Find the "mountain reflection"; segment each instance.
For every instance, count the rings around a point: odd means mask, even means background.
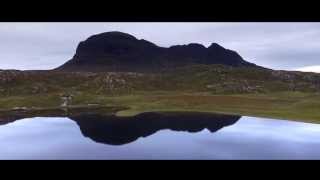
[[[208,113],[157,113],[153,112],[151,113],[144,113],[131,117],[118,117],[114,115],[105,115],[91,114],[69,117],[71,119],[75,121],[79,126],[83,135],[97,142],[112,145],[123,145],[134,141],[141,137],[146,137],[151,135],[160,130],[169,129],[175,131],[186,131],[192,133],[201,131],[207,129],[213,133],[226,126],[234,125],[241,117],[240,116],[220,115]]]
[[[213,133],[226,126],[234,125],[242,116],[223,115],[208,113],[182,112],[154,112],[144,113],[130,117],[119,117],[109,113],[109,114],[86,111],[73,112],[75,113],[64,114],[60,112],[52,112],[44,114],[32,115],[32,116],[23,114],[7,115],[0,115],[0,125],[5,125],[24,118],[41,117],[66,117],[75,122],[79,127],[83,136],[87,137],[98,143],[113,145],[121,145],[130,143],[141,137],[146,137],[151,135],[160,130],[168,129],[174,131],[184,131],[192,133],[199,132],[206,129]]]

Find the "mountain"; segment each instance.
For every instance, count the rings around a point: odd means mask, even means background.
[[[286,71],[267,69],[245,61],[238,53],[224,48],[214,43],[207,47],[194,43],[186,45],[173,46],[168,48],[160,47],[145,40],[140,40],[131,35],[119,32],[108,32],[93,36],[80,43],[73,58],[57,69],[37,71],[0,70],[0,112],[28,112],[38,115],[41,110],[56,109],[69,113],[68,109],[89,108],[93,105],[103,108],[110,107],[120,107],[127,110],[121,110],[119,114],[132,116],[144,112],[167,111],[221,112],[242,115],[289,119],[320,120],[320,110],[320,74],[295,71]],[[138,129],[132,132],[134,136],[130,136],[129,141],[133,140],[140,136]],[[167,126],[152,128],[149,134],[160,128],[172,128]],[[93,137],[98,141],[105,142],[106,137]],[[85,129],[81,129],[84,134],[95,136]],[[4,119],[0,121],[7,123],[13,119]],[[126,143],[128,139],[124,138],[119,143]],[[66,104],[66,96],[69,99]]]
[[[158,46],[146,40],[142,39],[140,40],[133,36],[132,35],[120,32],[107,32],[95,35],[94,35],[83,41],[78,46],[76,52],[73,58],[55,70],[64,71],[86,71],[90,72],[105,71],[112,71],[117,72],[121,71],[128,72],[152,72],[180,67],[192,64],[206,64],[204,65],[219,64],[237,67],[259,67],[254,64],[247,62],[236,52],[225,48],[213,42],[208,48],[200,44],[193,43],[186,45],[177,45],[167,48]]]

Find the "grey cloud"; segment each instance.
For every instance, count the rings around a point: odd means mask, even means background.
[[[94,34],[109,31],[122,31],[133,35],[140,39],[145,39],[151,41],[160,46],[168,47],[172,45],[181,44],[186,44],[194,42],[203,44],[207,46],[214,42],[218,43],[227,48],[237,51],[244,59],[260,65],[278,69],[291,69],[314,65],[320,65],[320,61],[318,60],[320,49],[320,23],[0,23],[0,69],[49,69],[59,66],[72,57],[79,42],[84,40]]]

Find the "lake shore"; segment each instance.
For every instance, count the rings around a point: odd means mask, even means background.
[[[134,94],[113,96],[86,94],[75,95],[69,107],[61,107],[61,100],[57,94],[53,94],[42,96],[35,98],[31,96],[19,97],[8,97],[0,99],[0,114],[13,114],[17,112],[27,112],[30,114],[39,115],[46,114],[40,112],[49,112],[53,110],[64,113],[66,109],[70,112],[83,111],[86,109],[101,109],[98,111],[110,112],[114,113],[118,116],[133,116],[145,112],[155,112],[168,111],[166,112],[179,111],[207,112],[246,116],[250,116],[279,119],[289,120],[314,123],[320,123],[320,94],[296,93],[292,93],[257,94],[221,95],[212,95],[204,93],[179,93],[165,92],[149,93],[144,92]]]

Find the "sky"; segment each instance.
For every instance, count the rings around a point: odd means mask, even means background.
[[[295,70],[320,72],[320,23],[232,23],[227,23],[0,23],[0,69],[17,69],[22,70],[39,69],[51,69],[61,65],[73,57],[78,43],[95,34],[111,31],[119,31],[131,34],[140,39],[145,39],[163,47],[193,43],[198,43],[208,46],[212,43],[217,43],[228,49],[235,50],[246,60],[265,67],[282,70]]]

